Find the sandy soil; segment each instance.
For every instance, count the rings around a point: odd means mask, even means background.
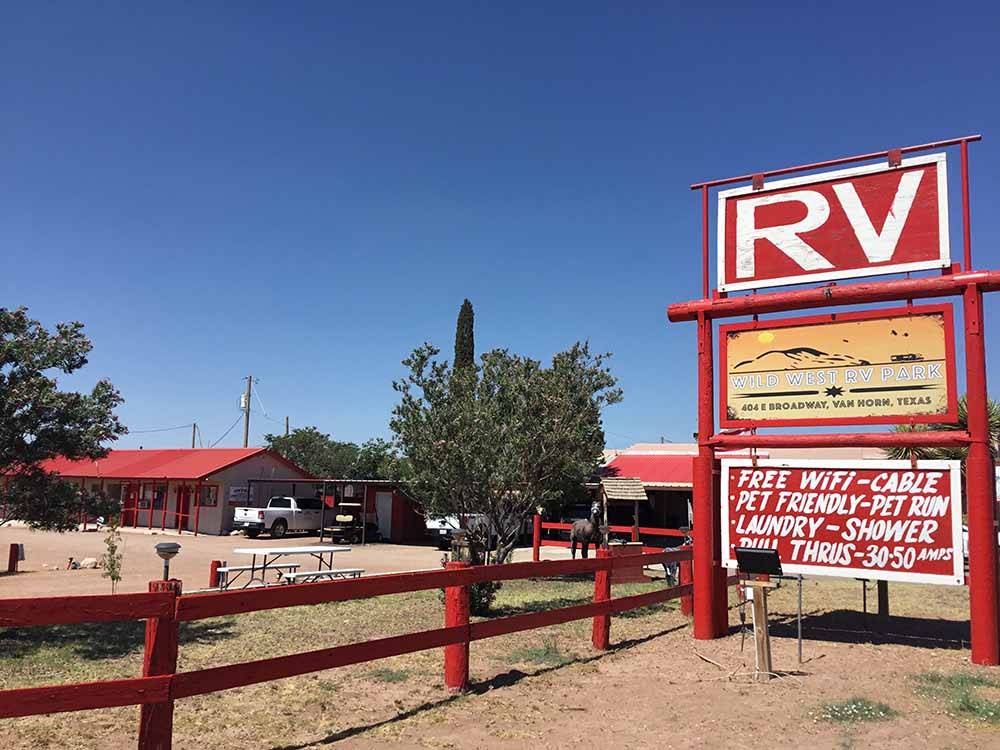
[[[104,532],[69,532],[62,534],[6,526],[0,528],[0,549],[6,571],[6,551],[11,542],[25,544],[25,560],[19,568],[24,572],[14,576],[0,575],[0,598],[110,593],[110,582],[97,570],[65,570],[69,556],[79,561],[87,557],[100,558],[105,551]],[[171,576],[182,579],[186,591],[207,587],[210,561],[217,559],[236,565],[250,563],[250,556],[233,554],[235,548],[249,547],[315,545],[320,543],[317,536],[290,535],[275,542],[265,536],[252,540],[240,536],[193,536],[122,529],[124,548],[124,573],[118,592],[148,591],[148,581],[162,578],[162,562],[153,549],[160,541],[177,541],[183,550],[171,563]],[[438,567],[442,553],[432,546],[373,544],[353,546],[350,553],[340,553],[335,560],[337,565],[364,568],[367,573],[384,573]],[[315,564],[310,560],[302,560],[303,570],[310,569]]]

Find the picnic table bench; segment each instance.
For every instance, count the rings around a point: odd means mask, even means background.
[[[226,589],[242,575],[249,571],[259,570],[261,566],[247,565],[227,565],[216,569],[220,575],[219,584],[219,588]],[[298,563],[280,563],[282,564],[269,565],[268,569],[276,572],[276,576],[279,580],[283,572],[293,572],[302,566]],[[236,574],[231,580],[229,576],[231,572]]]
[[[340,569],[329,569],[313,571],[290,572],[281,574],[280,578],[283,583],[293,583],[312,582],[324,579],[334,579],[338,578],[343,579],[360,577],[364,573],[364,569],[358,568],[342,568]]]

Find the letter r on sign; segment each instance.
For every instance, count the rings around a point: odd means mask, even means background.
[[[812,271],[834,268],[832,264],[798,235],[815,230],[823,225],[831,215],[828,201],[821,193],[811,190],[800,190],[741,200],[736,205],[736,275],[741,278],[753,278],[755,271],[755,242],[759,239],[768,240],[805,270]],[[789,224],[758,228],[756,224],[756,207],[793,201],[803,203],[807,210],[806,216],[799,221]]]

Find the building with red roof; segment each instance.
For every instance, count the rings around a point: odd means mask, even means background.
[[[122,526],[175,529],[211,534],[226,534],[233,528],[234,507],[253,503],[254,497],[248,497],[249,481],[279,477],[289,481],[267,488],[275,494],[296,495],[296,479],[302,479],[304,488],[313,493],[310,474],[276,452],[262,448],[210,448],[200,449],[111,450],[105,458],[90,460],[51,459],[41,465],[45,470],[57,474],[87,490],[104,492],[122,503]]]

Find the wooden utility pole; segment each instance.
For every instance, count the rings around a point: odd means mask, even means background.
[[[286,414],[285,421],[285,434],[286,438],[289,434],[289,418]]]
[[[252,388],[252,384],[253,378],[251,374],[246,377],[247,385],[245,396],[244,421],[243,448],[247,448],[249,443],[250,415]]]
[[[191,441],[191,447],[193,450],[196,446],[196,438],[197,424],[193,422],[192,426]]]

